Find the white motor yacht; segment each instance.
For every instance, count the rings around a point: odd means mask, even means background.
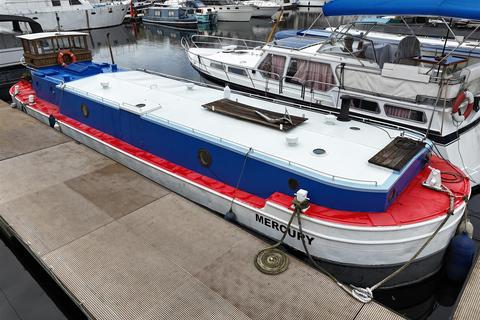
[[[99,3],[93,4],[86,0],[39,0],[30,2],[21,0],[10,0],[7,2],[0,2],[0,11],[4,14],[22,16],[30,18],[41,24],[44,30],[49,31],[64,30],[62,31],[101,28],[118,25],[122,23],[125,16],[130,5],[130,1],[125,0],[106,3]]]
[[[249,1],[244,1],[243,4],[253,6],[254,10],[252,14],[252,17],[259,18],[270,18],[277,10],[281,8],[281,4],[280,6],[277,2],[272,1],[254,0],[247,0]]]
[[[253,6],[237,3],[231,0],[203,0],[202,2],[208,7],[212,8],[213,10],[217,11],[217,20],[220,21],[249,22],[251,18],[254,11],[254,7]]]

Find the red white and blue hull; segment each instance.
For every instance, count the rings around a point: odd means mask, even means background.
[[[311,192],[312,204],[303,217],[303,231],[310,253],[343,282],[356,285],[369,286],[384,278],[410,259],[445,218],[449,199],[445,194],[421,187],[421,182],[427,178],[429,169],[413,166],[414,179],[386,210],[381,207],[384,202],[381,192],[371,197],[368,192],[353,191],[348,188],[334,190],[327,184],[321,185],[279,165],[269,166],[259,157],[254,155],[249,159],[239,190],[235,190],[238,170],[245,156],[230,148],[225,148],[206,139],[200,139],[193,131],[188,134],[179,127],[173,128],[170,123],[154,123],[120,109],[106,106],[107,100],[95,105],[95,110],[104,112],[97,123],[93,115],[81,122],[79,105],[88,102],[92,111],[94,101],[88,96],[64,90],[61,98],[48,97],[50,91],[39,85],[36,92],[29,83],[20,82],[18,94],[13,87],[10,93],[17,107],[46,124],[50,124],[50,116],[54,117],[61,132],[195,202],[223,214],[231,209],[235,214],[237,222],[272,239],[280,239],[292,214],[290,206],[293,192],[274,179],[298,178],[306,189],[312,190],[321,189],[319,193]],[[465,210],[465,201],[459,196],[455,202],[454,212],[435,238],[408,270],[387,283],[387,287],[399,286],[417,282],[435,273],[441,266],[444,253],[460,222]],[[198,148],[210,149],[216,162],[227,164],[223,168],[215,167],[216,173],[222,180],[215,179],[205,168],[181,159],[195,159]],[[298,225],[294,222],[284,242],[290,247],[303,251]],[[467,180],[449,186],[456,195],[469,196],[469,185]],[[164,149],[149,145],[148,136],[162,137]],[[430,165],[440,169],[448,169],[447,164],[436,158],[431,158]],[[377,210],[363,211],[360,205],[370,206],[377,201]],[[131,131],[112,125],[130,122]],[[28,95],[36,95],[35,104],[28,103]],[[427,198],[431,200],[419,207],[418,200]],[[61,102],[60,106],[45,100]],[[328,200],[318,194],[329,194]],[[62,83],[56,89],[61,90]]]

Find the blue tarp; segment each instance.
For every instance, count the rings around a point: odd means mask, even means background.
[[[480,20],[480,0],[332,0],[324,5],[323,11],[326,16],[370,15],[417,16],[437,16],[457,18],[472,20]]]

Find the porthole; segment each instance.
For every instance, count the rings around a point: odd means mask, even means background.
[[[359,129],[361,128],[354,126],[353,126],[349,128],[352,130],[357,131],[361,130]]]
[[[137,106],[135,107],[142,108],[146,106],[144,103],[140,103],[135,105]]]
[[[299,190],[300,186],[299,187],[299,182],[295,179],[294,178],[290,178],[289,180],[288,178],[288,184],[290,189],[295,191]]]
[[[388,197],[388,202],[390,202],[395,198],[396,194],[396,190],[394,189],[393,189],[389,192]]]
[[[200,149],[198,152],[198,159],[200,163],[202,166],[207,168],[211,166],[212,160],[211,154],[206,150],[204,149]]]
[[[87,105],[83,103],[81,105],[81,111],[84,117],[88,117],[89,115],[89,110]]]
[[[315,148],[313,151],[314,154],[318,155],[322,155],[326,153],[326,151],[324,149],[320,148]]]

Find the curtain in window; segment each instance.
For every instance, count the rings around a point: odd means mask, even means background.
[[[315,90],[324,91],[328,91],[334,86],[335,82],[331,67],[327,64],[302,60],[297,60],[297,71],[293,77],[296,78],[303,84],[310,88],[311,86]]]
[[[283,56],[281,56],[269,54],[262,62],[259,67],[259,69],[265,71],[264,76],[275,80],[279,80],[279,78],[283,75],[283,71],[285,66],[286,58]]]

